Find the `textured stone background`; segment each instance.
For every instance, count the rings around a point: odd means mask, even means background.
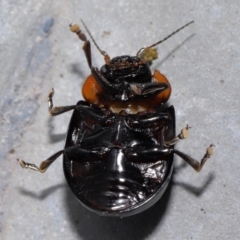
[[[20,239],[98,239],[102,240],[119,239],[239,239],[240,233],[240,160],[240,137],[239,80],[240,58],[239,44],[240,34],[240,0],[226,1],[222,0],[168,1],[151,0],[147,1],[74,0],[70,1],[61,0],[53,2],[44,0],[18,1],[3,0],[0,4],[0,67],[1,71],[0,90],[0,131],[1,135],[0,158],[0,238],[4,240]],[[177,110],[177,132],[187,123],[192,126],[190,139],[178,144],[178,148],[200,159],[208,145],[213,142],[216,146],[215,155],[209,160],[201,173],[196,173],[176,156],[174,177],[171,184],[163,198],[154,207],[139,215],[124,219],[118,219],[99,217],[83,208],[77,201],[66,185],[62,169],[61,157],[54,163],[45,174],[24,170],[17,165],[16,158],[20,157],[27,161],[38,164],[44,159],[62,148],[66,131],[71,113],[67,113],[53,119],[49,117],[47,109],[47,95],[51,87],[55,88],[56,94],[54,100],[55,105],[67,105],[76,103],[81,97],[81,87],[89,71],[82,49],[82,43],[67,29],[70,22],[80,22],[80,18],[84,19],[101,48],[107,51],[111,57],[123,54],[135,54],[142,47],[154,43],[189,21],[196,20],[194,24],[158,47],[160,57],[152,65],[166,75],[171,82],[173,90],[170,102]],[[104,62],[101,56],[93,46],[93,64],[100,67]]]

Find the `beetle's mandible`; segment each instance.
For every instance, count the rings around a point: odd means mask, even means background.
[[[44,173],[48,167],[63,153],[63,167],[65,176],[70,188],[79,201],[88,209],[100,215],[109,216],[130,216],[141,212],[150,207],[159,200],[167,187],[170,180],[173,168],[173,160],[174,154],[178,155],[197,171],[201,171],[202,167],[213,152],[213,144],[210,145],[200,162],[173,147],[180,140],[188,137],[188,126],[182,129],[181,134],[175,135],[175,114],[173,105],[169,107],[165,104],[171,95],[171,85],[165,76],[157,70],[152,73],[148,64],[158,56],[154,47],[167,39],[193,22],[190,22],[172,33],[162,40],[148,47],[140,49],[134,57],[126,55],[117,57],[111,59],[107,53],[99,48],[83,21],[82,21],[93,42],[104,57],[105,64],[99,69],[92,65],[90,42],[76,24],[70,26],[70,30],[75,33],[84,43],[83,49],[92,74],[86,79],[82,92],[85,101],[79,101],[76,105],[53,107],[53,101],[54,89],[48,94],[49,112],[53,117],[73,109],[72,117],[70,121],[64,148],[43,161],[38,168],[35,164],[18,159],[19,164],[23,167]]]

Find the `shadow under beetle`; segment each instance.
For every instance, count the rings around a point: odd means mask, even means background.
[[[141,212],[148,208],[158,201],[167,187],[170,180],[173,168],[173,156],[177,154],[197,171],[200,171],[207,160],[213,153],[213,145],[209,145],[203,159],[199,162],[184,153],[173,148],[177,141],[188,137],[188,126],[182,129],[179,135],[175,136],[175,114],[173,105],[168,108],[165,104],[171,95],[171,87],[166,77],[157,70],[152,74],[148,64],[158,56],[154,47],[192,23],[191,22],[180,28],[162,40],[146,48],[141,48],[135,56],[119,56],[111,59],[108,54],[100,49],[83,22],[86,29],[100,53],[104,56],[105,64],[99,69],[92,65],[90,43],[77,24],[70,25],[70,30],[75,33],[84,43],[83,49],[92,74],[87,78],[82,91],[85,101],[80,101],[75,105],[69,106],[53,107],[52,101],[54,90],[49,93],[48,99],[50,115],[55,116],[74,109],[69,125],[64,149],[56,153],[41,163],[39,167],[33,164],[18,159],[19,164],[24,168],[29,168],[43,173],[63,153],[63,167],[65,176],[69,186],[79,201],[88,209],[100,215],[109,216],[130,216]]]

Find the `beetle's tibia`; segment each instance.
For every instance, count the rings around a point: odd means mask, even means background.
[[[207,149],[205,155],[203,157],[200,162],[199,162],[186,154],[175,149],[172,151],[179,156],[184,160],[198,172],[200,172],[202,168],[206,162],[213,154],[214,150],[213,149],[214,145],[212,143]]]

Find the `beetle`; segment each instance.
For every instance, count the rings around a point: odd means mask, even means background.
[[[63,153],[63,168],[67,183],[78,200],[88,209],[100,215],[125,217],[140,213],[150,207],[159,200],[169,184],[173,170],[173,162],[174,154],[178,155],[197,171],[199,172],[207,160],[213,153],[213,144],[209,146],[200,162],[173,147],[179,140],[188,138],[188,125],[176,136],[175,131],[175,114],[174,107],[166,104],[171,94],[171,85],[165,76],[158,70],[154,70],[153,75],[150,69],[150,62],[157,57],[156,46],[175,34],[193,22],[190,22],[172,33],[162,40],[148,47],[140,49],[135,56],[122,55],[111,59],[107,53],[99,48],[84,22],[82,22],[98,50],[104,57],[105,64],[99,69],[92,65],[90,42],[77,24],[70,24],[70,30],[75,33],[84,43],[83,48],[91,74],[86,80],[82,89],[82,94],[85,100],[70,106],[53,107],[54,88],[48,94],[49,112],[53,117],[68,111],[73,110],[66,137],[64,149],[57,152],[42,162],[39,167],[34,164],[17,159],[21,167],[38,171],[42,173]]]

